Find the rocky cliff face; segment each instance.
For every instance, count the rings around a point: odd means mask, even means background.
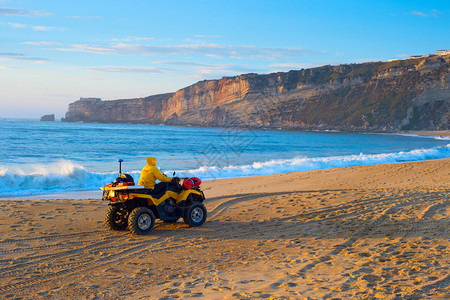
[[[133,99],[109,101],[82,100],[71,103],[63,121],[108,122],[130,122],[156,124],[214,126],[316,129],[329,129],[355,131],[441,130],[448,129],[450,90],[450,56],[371,63],[330,66],[264,75],[250,74],[233,77],[225,77],[219,80],[202,81],[171,94],[156,95],[141,99]]]
[[[112,123],[142,123],[161,124],[166,120],[162,117],[162,103],[170,99],[173,93],[150,96],[145,98],[127,99],[108,101],[102,101],[98,98],[82,98],[78,101],[69,104],[69,108],[65,116],[61,121],[70,122],[89,122]]]

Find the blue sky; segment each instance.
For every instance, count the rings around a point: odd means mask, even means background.
[[[433,53],[437,50],[450,48],[450,1],[297,1],[233,0],[221,1],[191,0],[89,1],[79,0],[75,2],[55,1],[0,0],[0,118],[22,117],[38,118],[42,115],[54,113],[58,119],[63,116],[69,103],[83,97],[98,97],[106,100],[141,97],[174,91],[204,79],[217,79],[251,72],[260,74],[319,66],[329,64],[333,65],[371,61],[385,61],[392,58],[403,58],[412,55]]]

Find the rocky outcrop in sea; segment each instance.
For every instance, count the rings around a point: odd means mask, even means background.
[[[45,115],[40,118],[40,121],[49,122],[55,121],[55,115],[53,114],[49,114],[51,115]]]

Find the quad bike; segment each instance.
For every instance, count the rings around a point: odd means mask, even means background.
[[[143,186],[136,186],[132,177],[128,174],[122,174],[121,166],[122,160],[118,160],[119,164],[119,175],[112,183],[100,188],[103,192],[102,200],[109,201],[109,208],[105,216],[105,220],[108,227],[113,230],[124,230],[128,227],[131,232],[135,234],[141,235],[150,233],[154,227],[156,218],[158,218],[169,223],[175,223],[179,218],[183,218],[184,222],[190,226],[194,227],[202,225],[206,221],[207,211],[203,203],[205,199],[204,193],[199,188],[201,180],[195,177],[181,179],[175,176],[170,182],[161,184],[160,188],[153,190],[147,189]]]

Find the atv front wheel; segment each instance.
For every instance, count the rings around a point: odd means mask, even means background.
[[[195,227],[202,225],[206,220],[207,216],[207,211],[205,207],[202,203],[194,203],[186,209],[183,219],[186,224],[190,226]]]
[[[127,225],[127,216],[126,211],[121,208],[120,206],[116,205],[110,205],[105,215],[105,222],[108,228],[112,230],[122,230],[126,229]]]
[[[155,217],[153,213],[149,208],[145,207],[136,207],[131,213],[128,219],[128,226],[131,232],[138,235],[142,235],[147,234],[153,230],[155,223]]]

